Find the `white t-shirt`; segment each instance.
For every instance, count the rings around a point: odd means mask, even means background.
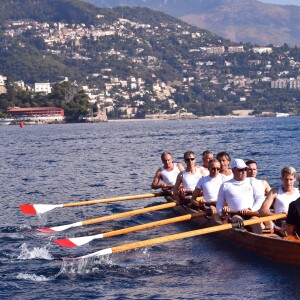
[[[204,200],[207,201],[216,201],[218,196],[219,189],[223,182],[222,178],[220,174],[219,174],[214,178],[213,178],[209,176],[201,177],[196,186],[196,188],[200,189],[203,193]]]
[[[223,183],[220,188],[217,201],[216,208],[219,214],[222,214],[222,209],[226,202],[231,211],[238,211],[242,209],[250,209],[253,211],[257,211],[261,206],[265,198],[262,190],[261,185],[258,181],[251,178],[247,178],[242,181],[237,181],[234,179],[232,179]]]

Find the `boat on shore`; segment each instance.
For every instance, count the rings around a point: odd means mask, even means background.
[[[275,234],[271,233],[256,234],[249,231],[245,228],[239,229],[230,229],[213,233],[214,235],[231,241],[235,245],[264,257],[281,263],[300,267],[300,240],[292,240],[284,239]],[[191,222],[198,228],[206,228],[208,227],[222,225],[222,223],[217,221],[215,218],[200,218],[191,219]],[[173,208],[175,213],[181,215],[189,213],[196,214],[194,210],[180,206]]]
[[[287,117],[291,115],[288,113],[282,113],[276,112],[276,117]]]
[[[16,119],[8,118],[1,118],[0,121],[0,125],[9,125],[13,124],[13,123],[15,120]]]

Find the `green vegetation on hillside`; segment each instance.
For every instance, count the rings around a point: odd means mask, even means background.
[[[99,90],[113,100],[114,111],[109,115],[117,117],[124,113],[116,110],[128,107],[138,108],[137,118],[149,113],[174,113],[184,108],[197,115],[225,115],[237,109],[253,109],[255,114],[266,110],[273,111],[299,113],[300,94],[299,89],[271,89],[271,80],[295,78],[299,77],[300,49],[296,47],[291,48],[287,45],[272,48],[272,53],[255,53],[249,43],[243,45],[244,52],[229,53],[228,47],[236,45],[207,31],[192,26],[159,12],[144,8],[117,7],[113,9],[97,8],[90,4],[76,0],[2,0],[0,4],[0,75],[9,76],[8,93],[0,95],[0,109],[3,114],[7,106],[29,106],[52,105],[64,107],[70,120],[75,120],[81,115],[86,113],[89,106],[86,95],[82,92],[82,86],[87,85]],[[66,77],[70,80],[70,86],[79,86],[69,102],[61,98],[55,90],[48,96],[37,95],[19,90],[13,83],[20,80],[31,86],[37,82],[60,82]],[[224,47],[223,53],[212,53],[206,50],[212,47]],[[129,86],[131,77],[141,79],[141,83],[134,87]],[[157,90],[162,89],[167,84],[169,88],[164,99]],[[121,87],[120,81],[126,81],[128,85]],[[169,100],[174,101],[177,106],[170,106]],[[12,20],[19,21],[15,25]],[[138,106],[135,101],[141,101]],[[63,87],[58,83],[59,89]]]

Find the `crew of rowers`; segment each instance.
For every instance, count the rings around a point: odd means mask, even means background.
[[[226,152],[220,152],[214,159],[212,151],[204,151],[202,155],[202,166],[196,165],[196,157],[194,152],[188,151],[184,153],[185,169],[181,163],[174,163],[171,152],[164,151],[161,156],[163,166],[158,169],[154,177],[151,187],[154,189],[160,189],[171,192],[171,196],[166,200],[171,200],[186,206],[201,210],[212,209],[222,221],[231,222],[283,213],[288,214],[286,221],[282,219],[271,222],[262,223],[251,225],[251,231],[260,234],[268,230],[281,236],[300,235],[300,198],[299,189],[294,187],[296,179],[296,170],[292,167],[284,167],[281,171],[281,176],[282,186],[271,189],[266,180],[260,180],[256,178],[258,166],[255,160],[249,160],[245,162],[241,159],[235,159],[231,161],[230,155]],[[253,212],[257,212],[257,216],[253,216]]]

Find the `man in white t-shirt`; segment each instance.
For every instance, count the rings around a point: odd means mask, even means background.
[[[247,171],[248,167],[242,159],[234,159],[231,163],[231,167],[233,174],[233,179],[222,183],[218,194],[218,198],[216,206],[217,211],[221,217],[231,214],[232,220],[240,220],[247,219],[247,213],[251,211],[258,211],[260,208],[265,198],[263,192],[261,185],[257,181],[253,180],[247,176]],[[251,226],[253,232],[257,233],[261,233],[262,231],[260,224],[256,224]]]
[[[221,185],[223,182],[221,175],[219,174],[220,168],[220,162],[216,159],[211,159],[208,164],[209,175],[204,177],[200,178],[193,193],[191,200],[191,202],[194,206],[206,208],[204,206],[205,202],[216,202],[217,200],[219,189]],[[203,196],[203,200],[197,201],[197,198],[201,196]]]

